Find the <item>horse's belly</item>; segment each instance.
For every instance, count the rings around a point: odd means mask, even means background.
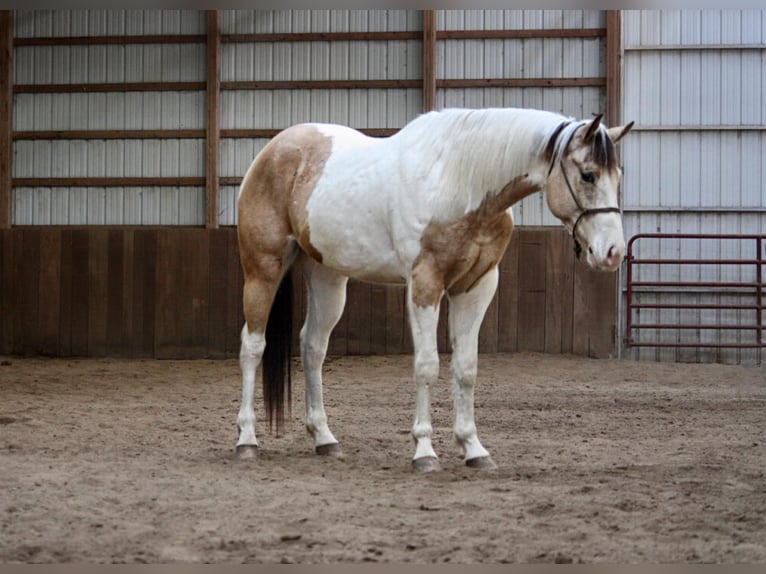
[[[322,263],[350,277],[369,282],[389,284],[401,284],[405,282],[406,272],[394,248],[388,232],[384,224],[368,214],[348,213],[342,208],[332,210],[318,210],[310,211],[308,220],[312,245],[319,254]]]

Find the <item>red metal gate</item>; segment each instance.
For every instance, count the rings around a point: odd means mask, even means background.
[[[626,324],[625,347],[690,347],[737,348],[766,348],[764,337],[764,243],[766,235],[648,233],[635,235],[629,240],[627,249]],[[755,255],[750,258],[705,258],[701,252],[700,258],[675,258],[662,256],[663,250],[659,248],[660,257],[638,258],[635,253],[638,242],[643,239],[684,241],[689,240],[711,240],[721,243],[738,240],[741,246],[751,245],[755,247]],[[679,269],[691,266],[732,266],[739,269],[738,274],[742,275],[744,270],[750,270],[752,280],[728,281],[665,281],[657,280],[645,281],[635,280],[635,268],[642,266],[662,266],[677,265]],[[665,323],[661,321],[647,323],[635,320],[634,313],[640,314],[640,309],[673,310],[692,310],[707,311],[715,314],[722,310],[738,310],[751,319],[736,324],[710,323]],[[671,329],[688,331],[729,331],[754,332],[755,336],[736,341],[703,341],[699,339],[684,341],[652,340],[638,336],[640,331],[647,332],[652,329],[658,333]],[[740,302],[734,303],[712,302],[671,302],[665,294],[681,295],[691,292],[719,295],[736,295]],[[644,302],[639,300],[641,293],[652,292],[658,301]]]

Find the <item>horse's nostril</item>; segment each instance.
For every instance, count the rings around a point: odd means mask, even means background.
[[[591,255],[593,254],[593,252],[592,247],[589,247],[589,250],[588,250]]]

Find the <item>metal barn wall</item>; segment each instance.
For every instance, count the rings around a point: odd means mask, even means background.
[[[14,12],[13,146],[13,228],[3,230],[0,254],[0,333],[3,352],[79,355],[127,354],[135,356],[219,356],[234,353],[241,321],[241,274],[235,267],[236,245],[234,226],[237,185],[255,155],[276,131],[300,121],[341,122],[377,135],[389,135],[427,108],[453,106],[520,106],[544,108],[582,118],[607,109],[609,19],[600,11],[434,11],[376,10],[214,11],[50,10]],[[572,257],[571,243],[560,223],[549,215],[541,195],[516,208],[517,229],[501,266],[500,286],[479,334],[481,352],[524,350],[607,357],[615,355],[615,276],[590,272]],[[332,353],[408,352],[411,348],[406,328],[403,290],[349,282],[347,308],[333,337]],[[447,351],[449,340],[443,315],[439,335],[440,350]]]
[[[199,186],[164,186],[110,187],[100,186],[52,187],[39,186],[14,189],[14,225],[199,225],[205,222],[204,188]],[[205,44],[157,44],[129,45],[17,46],[14,51],[14,85],[146,82],[202,82],[205,78]],[[13,178],[142,177],[204,177],[204,139],[150,139],[24,140],[14,142]],[[14,99],[14,129],[18,131],[89,130],[160,130],[204,128],[205,118],[205,91],[181,91],[70,93],[17,93]],[[190,10],[39,10],[15,12],[14,29],[16,38],[145,35],[199,35],[205,32],[205,12]]]
[[[346,80],[419,80],[422,76],[422,39],[378,41],[271,41],[224,44],[222,50],[222,81],[248,81],[252,82]],[[221,95],[222,129],[281,129],[306,121],[340,123],[360,129],[374,128],[400,128],[423,111],[422,89],[417,88],[312,89],[267,89],[226,91]],[[293,34],[335,32],[401,32],[422,30],[421,11],[389,10],[325,10],[249,11],[222,11],[221,34]],[[221,142],[221,177],[241,178],[257,153],[269,140],[264,138],[223,138]],[[221,186],[219,205],[221,226],[236,224],[237,185]]]
[[[509,39],[441,40],[437,47],[438,64],[437,73],[439,78],[452,79],[481,78],[560,79],[565,78],[602,78],[606,76],[605,37],[577,38],[545,38],[531,37]],[[504,87],[444,88],[437,93],[438,107],[515,107],[544,109],[581,119],[606,111],[605,85],[562,87]],[[437,12],[437,30],[491,30],[504,29],[531,30],[563,30],[602,29],[606,27],[605,11],[591,10],[447,10]],[[516,225],[561,225],[550,212],[542,194],[534,194],[513,207]]]
[[[636,121],[637,126],[623,144],[623,203],[627,238],[639,233],[720,233],[753,234],[766,233],[766,104],[764,89],[766,85],[766,12],[761,10],[644,10],[624,12],[624,88],[623,119]],[[687,259],[728,257],[753,258],[753,242],[729,242],[722,247],[716,241],[642,241],[640,257],[677,256]],[[736,266],[665,266],[658,272],[656,267],[638,267],[641,281],[676,281],[691,280],[756,281],[754,267],[741,271]],[[744,362],[760,362],[761,349],[633,349],[628,351],[627,356],[663,360]],[[641,321],[647,323],[721,323],[735,325],[753,321],[753,316],[743,311],[663,310],[643,309]],[[751,342],[754,336],[753,331],[671,331],[640,333],[645,338],[676,342]],[[722,296],[701,292],[686,297],[692,303],[742,301],[736,295]],[[678,302],[681,295],[644,293],[643,301],[656,302],[663,298]]]

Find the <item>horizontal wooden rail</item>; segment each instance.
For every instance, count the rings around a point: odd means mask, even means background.
[[[42,37],[26,38],[14,38],[14,47],[43,46],[101,45],[131,45],[154,44],[198,44],[205,43],[206,35],[119,35],[105,36]]]
[[[168,91],[204,91],[206,87],[206,82],[150,82],[118,83],[88,83],[66,84],[18,84],[13,87],[14,94],[38,93],[80,93],[113,92]]]
[[[436,83],[438,88],[489,88],[493,87],[508,88],[564,87],[602,87],[606,85],[606,78],[602,77],[586,77],[582,78],[504,78],[482,79],[438,79]]]
[[[205,129],[187,129],[185,130],[69,130],[23,131],[13,132],[13,141],[46,141],[93,140],[130,140],[153,139],[205,139]],[[245,129],[234,128],[220,130],[220,138],[238,139],[249,138],[256,139],[273,137],[285,128]],[[357,128],[363,133],[372,137],[385,137],[390,136],[398,132],[400,128]]]
[[[606,28],[551,28],[549,29],[518,29],[496,30],[457,30],[437,31],[437,40],[464,40],[509,39],[548,39],[597,38],[606,36]]]
[[[193,187],[205,185],[205,177],[171,177],[83,177],[61,178],[54,177],[48,178],[13,178],[12,183],[13,188],[26,187],[150,187],[154,186],[161,187]]]
[[[197,139],[205,137],[205,131],[201,129],[184,129],[182,130],[62,130],[40,131],[21,131],[13,132],[12,136],[14,140],[79,140],[102,139],[109,140],[162,139]]]

